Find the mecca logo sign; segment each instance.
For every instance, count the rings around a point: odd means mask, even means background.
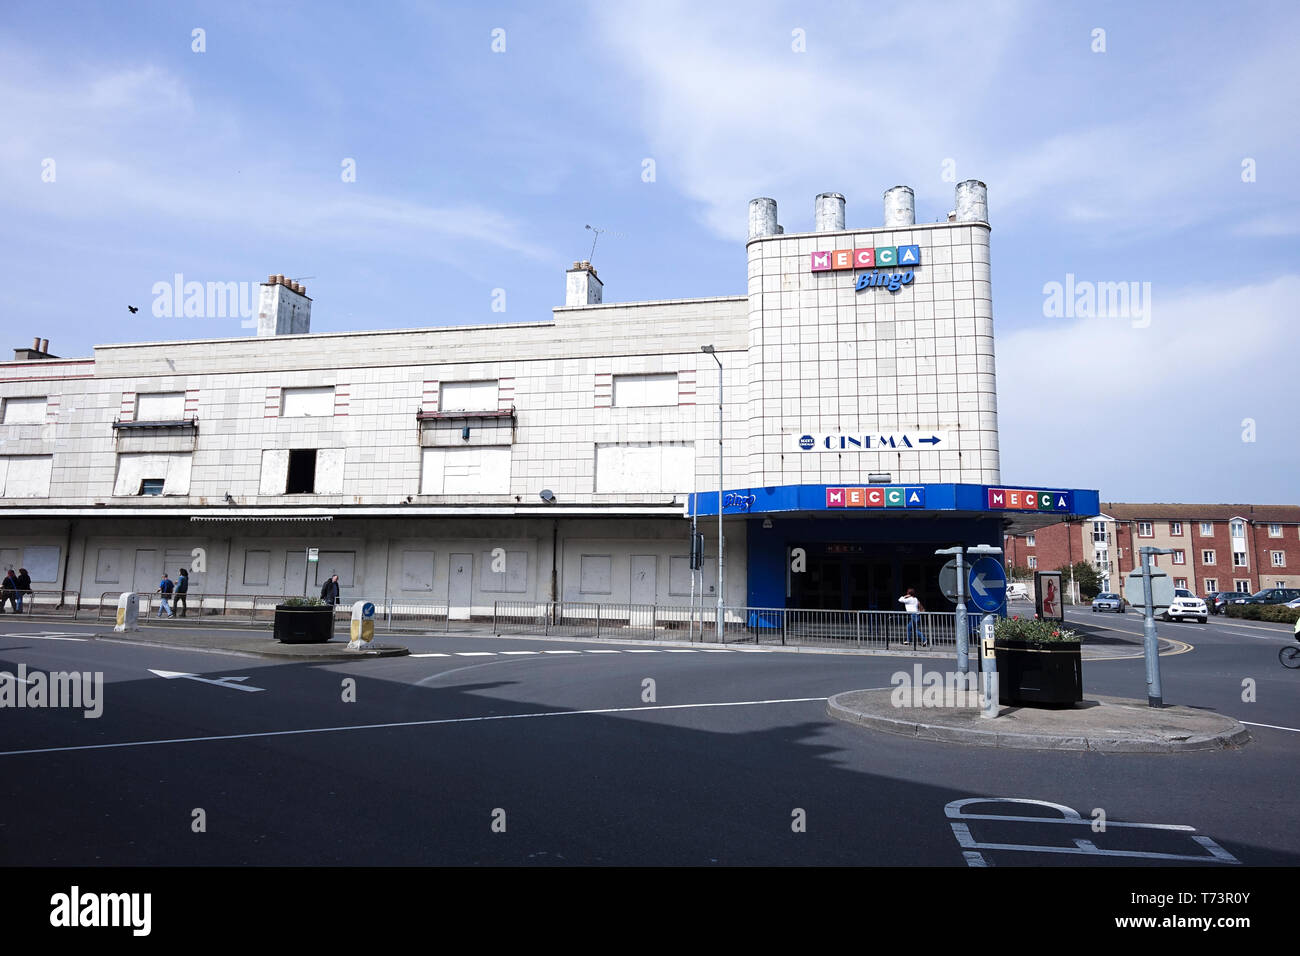
[[[887,288],[891,291],[897,291],[914,280],[914,273],[912,267],[920,265],[920,245],[904,245],[844,250],[823,251],[811,253],[811,271],[815,272],[853,269],[872,270],[906,267],[905,271],[892,273],[875,271],[865,272],[858,277],[855,288],[858,292],[866,288]]]
[[[997,488],[988,488],[988,508],[992,510],[1014,510],[1068,513],[1072,512],[1072,492]]]
[[[925,488],[921,486],[872,486],[868,487],[826,487],[826,508],[925,508]]]

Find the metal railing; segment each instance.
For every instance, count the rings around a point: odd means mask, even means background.
[[[137,597],[139,621],[145,623],[166,620],[171,624],[186,624],[219,623],[273,627],[275,607],[294,596],[190,592],[180,595],[179,608],[176,594],[167,595],[165,599],[173,616],[168,616],[162,612],[163,595],[156,592],[135,592]],[[118,602],[123,591],[109,591],[101,594],[95,608],[95,623],[115,622]],[[351,603],[345,604],[335,605],[335,627],[347,627],[351,612]]]
[[[51,616],[65,617],[70,616],[75,620],[78,612],[82,609],[80,592],[68,590],[31,590],[18,592],[4,592],[5,600],[0,607],[5,613],[14,613],[28,617]],[[14,601],[9,600],[12,593]]]

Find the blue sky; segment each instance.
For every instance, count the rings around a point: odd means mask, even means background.
[[[1004,481],[1099,488],[1104,500],[1294,502],[1300,455],[1295,321],[1300,310],[1300,13],[1294,4],[979,4],[828,4],[546,3],[509,5],[197,3],[48,4],[10,0],[0,11],[0,249],[8,280],[0,286],[7,349],[44,335],[58,355],[88,355],[96,343],[252,334],[235,318],[157,319],[150,310],[157,281],[259,281],[272,271],[307,279],[314,331],[541,320],[563,299],[564,267],[591,251],[590,223],[605,228],[594,256],[610,301],[743,294],[747,199],[776,197],[787,232],[810,230],[816,192],[845,193],[850,227],[879,224],[881,192],[900,182],[916,189],[918,222],[942,218],[952,206],[952,174],[989,184]],[[1075,281],[1150,283],[1150,322],[1115,316],[1046,316],[1044,285]],[[506,290],[506,312],[491,311],[495,288]],[[193,29],[204,29],[205,52],[193,52]],[[505,52],[492,51],[494,29],[504,30]],[[346,159],[355,160],[355,183],[340,175]]]

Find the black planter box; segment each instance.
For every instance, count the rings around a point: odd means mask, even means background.
[[[330,641],[333,637],[334,623],[334,610],[333,606],[313,607],[295,607],[281,604],[276,606],[274,617],[274,638],[283,643],[321,643]]]
[[[1000,704],[1021,704],[1070,705],[1082,701],[1081,642],[1042,642],[1002,639],[995,642],[996,661]]]

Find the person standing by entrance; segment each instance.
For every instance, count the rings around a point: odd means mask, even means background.
[[[18,613],[17,593],[18,589],[17,578],[13,568],[8,568],[0,588],[0,613],[4,613],[6,602],[13,604],[14,612]]]
[[[914,631],[918,642],[918,646],[929,647],[929,642],[922,633],[920,613],[925,610],[913,588],[908,588],[905,594],[898,598],[898,602],[904,604],[904,609],[908,616],[906,638],[903,642],[905,646],[911,646]]]
[[[340,597],[340,587],[338,574],[333,574],[325,583],[322,587],[321,592],[321,597],[328,605],[338,605]]]
[[[164,572],[156,593],[160,594],[159,613],[160,619],[166,613],[166,617],[173,618],[175,615],[169,605],[169,601],[174,590],[174,584],[165,572]]]
[[[181,568],[179,572],[179,578],[175,586],[175,599],[173,605],[174,611],[179,611],[179,616],[184,617],[186,614],[188,605],[186,596],[188,591],[189,581],[188,573],[187,569]]]

